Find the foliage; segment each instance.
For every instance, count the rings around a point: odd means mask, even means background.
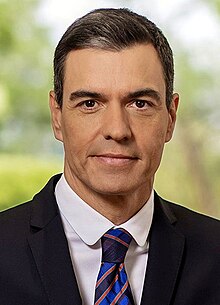
[[[211,5],[213,5],[213,7],[219,14],[220,16],[220,0],[204,0],[205,2]]]
[[[179,202],[203,213],[219,217],[220,213],[219,203],[218,199],[220,195],[219,186],[220,181],[219,170],[220,159],[219,132],[220,128],[219,119],[220,114],[219,101],[219,83],[220,79],[219,50],[219,40],[214,38],[215,34],[208,36],[206,32],[211,31],[205,21],[200,19],[203,24],[198,23],[199,19],[195,20],[196,35],[194,34],[195,41],[192,40],[190,31],[186,32],[184,27],[189,28],[187,22],[192,23],[192,17],[200,9],[208,15],[213,17],[213,24],[215,24],[215,33],[220,32],[220,22],[218,22],[218,14],[215,6],[219,0],[201,0],[189,1],[185,0],[179,7],[172,18],[168,18],[164,24],[169,32],[167,35],[173,47],[176,66],[175,70],[176,74],[175,90],[180,94],[180,103],[178,112],[177,127],[175,141],[168,147],[169,155],[164,157],[165,162],[162,166],[163,171],[158,175],[160,189],[166,195],[172,188],[173,192],[170,197]],[[195,33],[195,29],[191,30]]]
[[[182,171],[182,175],[186,177],[185,184],[192,185],[194,196],[193,201],[198,203],[197,208],[205,213],[215,215],[219,213],[218,199],[220,194],[218,184],[220,183],[219,168],[219,156],[220,148],[218,144],[220,122],[217,118],[220,114],[218,103],[218,84],[220,80],[220,69],[214,73],[214,69],[210,70],[202,67],[195,66],[189,62],[190,56],[183,52],[179,52],[177,59],[177,69],[178,73],[177,82],[177,90],[180,92],[181,100],[180,110],[178,118],[178,139],[176,144],[180,147],[182,154],[181,162],[185,164]]]
[[[40,148],[44,139],[39,131],[39,125],[42,132],[45,131],[46,135],[49,125],[49,114],[47,105],[48,95],[51,79],[51,68],[52,51],[48,37],[48,32],[43,26],[39,25],[37,18],[37,12],[39,1],[33,0],[29,0],[15,1],[17,0],[6,1],[2,0],[0,3],[0,60],[1,64],[0,75],[0,127],[1,131],[0,136],[0,147],[1,151],[21,151],[21,147],[25,147],[26,151],[33,152]],[[24,145],[23,138],[28,145]]]
[[[1,188],[0,189],[0,210],[2,210],[18,204],[22,202],[30,200],[33,196],[36,193],[45,185],[50,176],[61,171],[61,161],[54,158],[51,161],[51,158],[46,159],[39,159],[35,157],[27,156],[10,155],[6,155],[0,154],[0,166],[1,170],[0,181]]]

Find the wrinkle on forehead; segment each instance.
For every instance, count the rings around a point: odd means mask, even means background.
[[[64,87],[72,91],[83,89],[109,95],[113,94],[123,96],[129,92],[133,92],[145,88],[152,88],[152,90],[158,91],[163,99],[165,96],[165,83],[163,73],[163,69],[156,51],[154,47],[150,44],[140,44],[117,52],[93,49],[87,49],[71,51],[68,55],[66,63]]]

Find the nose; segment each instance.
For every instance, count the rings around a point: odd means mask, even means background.
[[[117,104],[116,106],[110,107],[105,111],[105,114],[103,118],[102,131],[103,135],[106,140],[113,140],[118,142],[125,141],[129,140],[131,138],[132,134],[128,114],[125,109],[121,105]]]

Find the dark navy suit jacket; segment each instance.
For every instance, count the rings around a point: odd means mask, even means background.
[[[40,193],[35,196],[33,200],[4,212],[0,213],[0,305],[81,305],[81,300],[69,253],[68,246],[54,194],[54,187],[61,176],[57,175],[50,180]],[[220,305],[220,222],[164,200],[155,194],[155,208],[152,225],[149,237],[150,248],[141,305]]]

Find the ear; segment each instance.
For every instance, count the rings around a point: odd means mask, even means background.
[[[167,131],[166,136],[165,142],[169,142],[171,140],[173,133],[175,125],[176,119],[176,115],[178,107],[179,101],[179,96],[176,92],[175,94],[173,94],[172,100],[168,110],[169,118]]]
[[[60,141],[63,141],[62,130],[61,125],[62,127],[62,110],[58,103],[57,103],[54,91],[52,89],[49,94],[49,103],[51,115],[51,121],[54,134],[55,138]]]

